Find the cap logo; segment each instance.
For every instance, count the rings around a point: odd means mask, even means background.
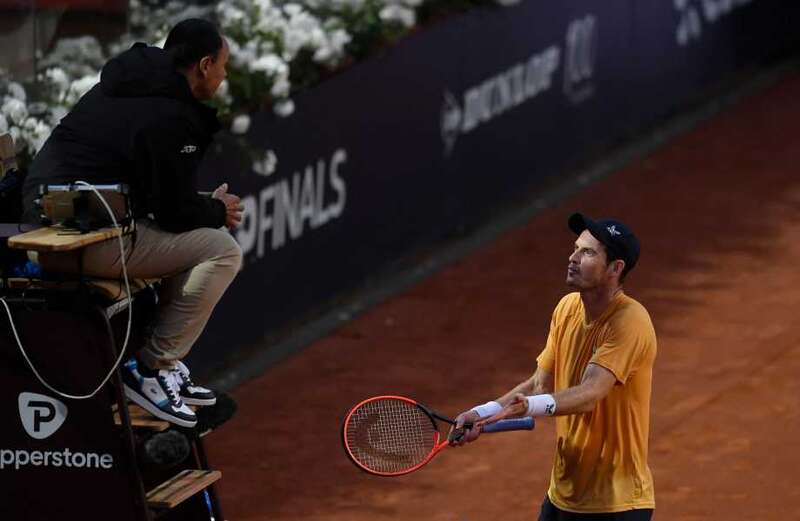
[[[607,227],[607,229],[609,233],[612,237],[622,235],[621,232],[616,229],[616,225],[612,225],[612,226]]]

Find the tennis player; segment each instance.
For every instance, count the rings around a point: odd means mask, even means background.
[[[608,521],[646,521],[651,519],[655,505],[653,480],[647,461],[652,371],[657,349],[656,337],[648,312],[641,304],[624,293],[622,283],[639,258],[639,241],[627,226],[617,220],[593,220],[577,212],[568,219],[568,226],[578,236],[568,263],[566,282],[575,291],[562,298],[553,314],[546,346],[537,359],[538,366],[533,376],[497,399],[475,407],[457,416],[456,429],[468,422],[477,422],[456,445],[473,442],[480,436],[482,426],[508,417],[531,416],[556,416],[557,444],[550,485],[541,508],[539,521],[603,520]]]

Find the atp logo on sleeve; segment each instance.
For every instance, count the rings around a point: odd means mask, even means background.
[[[180,153],[183,154],[189,154],[193,153],[197,150],[197,146],[193,145],[186,145],[181,149]]]

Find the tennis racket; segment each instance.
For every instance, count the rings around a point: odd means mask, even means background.
[[[440,415],[412,399],[399,396],[376,396],[360,402],[350,410],[344,420],[342,438],[346,454],[360,469],[377,476],[399,476],[418,470],[426,464],[438,453],[449,445],[448,439],[440,433],[437,420],[455,426],[455,421]],[[515,430],[532,430],[535,424],[533,418],[527,417],[500,421],[483,427],[481,431],[486,433]],[[464,429],[452,433],[455,440],[464,435]],[[465,424],[464,428],[472,428],[471,424]]]

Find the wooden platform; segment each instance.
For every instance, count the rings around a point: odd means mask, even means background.
[[[131,421],[131,426],[134,428],[148,429],[160,432],[167,430],[172,425],[168,422],[157,418],[141,407],[131,402],[128,402],[128,410]],[[115,403],[112,407],[115,425],[120,426],[121,421],[117,407]],[[189,408],[193,411],[197,411],[198,406],[190,405]]]
[[[170,427],[169,422],[157,418],[139,406],[129,402],[128,409],[132,428],[148,429],[160,432],[164,431]],[[112,408],[114,415],[114,421],[117,426],[121,426],[121,418],[115,404]]]
[[[51,226],[34,230],[14,236],[8,239],[8,246],[12,248],[42,252],[50,252],[71,251],[79,249],[88,245],[104,241],[119,236],[122,232],[121,228],[106,228],[82,234],[73,230],[55,226]]]
[[[147,493],[147,501],[150,508],[157,510],[161,510],[173,508],[185,500],[217,481],[221,478],[221,472],[208,470],[185,470]]]

